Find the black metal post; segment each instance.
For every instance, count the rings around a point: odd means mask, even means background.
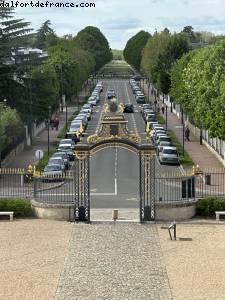
[[[148,101],[150,104],[150,94],[149,96],[150,88],[150,83],[148,83]]]
[[[181,106],[181,122],[183,125],[184,121],[183,114],[183,110]]]
[[[62,68],[62,64],[60,64],[60,74],[61,88],[61,112],[63,112],[63,75]]]
[[[67,107],[67,103],[65,103],[66,113],[66,132],[67,130],[68,124],[68,120]]]
[[[171,108],[171,113],[173,112],[173,108],[172,105],[173,103],[170,98]]]
[[[183,158],[184,156],[184,138],[185,134],[184,129],[184,122],[182,127],[183,133]]]
[[[203,143],[202,129],[202,126],[200,129],[200,145],[204,144]]]
[[[166,131],[167,129],[167,123],[168,121],[167,116],[168,118],[167,113],[167,104],[165,108],[166,110]]]
[[[48,134],[47,138],[48,146],[48,156],[49,158],[50,150],[50,139],[49,130],[50,126],[51,114],[51,106],[49,106],[48,109]]]

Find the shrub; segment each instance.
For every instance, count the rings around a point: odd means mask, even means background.
[[[213,216],[215,215],[215,211],[224,211],[225,209],[225,199],[223,198],[218,198],[210,197],[208,198],[200,199],[197,204],[196,211],[197,215],[202,216]]]
[[[51,150],[48,157],[48,154],[49,153],[45,152],[43,158],[39,160],[39,161],[36,166],[36,171],[43,171],[45,167],[48,163],[49,158],[50,158],[55,151],[55,149],[53,150]]]
[[[0,211],[13,211],[15,217],[29,217],[33,216],[33,212],[31,206],[30,200],[22,199],[2,199],[0,202]]]

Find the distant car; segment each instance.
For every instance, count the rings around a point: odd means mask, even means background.
[[[127,113],[134,113],[134,106],[131,104],[125,104],[124,109],[124,111],[122,112]]]
[[[141,80],[141,76],[137,74],[133,76],[132,75],[132,79],[134,79],[136,81],[140,81]]]
[[[75,148],[75,144],[73,140],[74,139],[65,138],[67,139],[64,139],[60,140],[60,142],[59,146],[62,144],[66,144],[70,145],[73,150]]]
[[[157,137],[156,144],[158,145],[162,142],[172,143],[172,142],[170,138],[171,137],[169,137],[166,135],[161,135]]]
[[[145,97],[142,95],[137,95],[136,98],[136,102],[140,104],[144,104],[145,102]]]
[[[57,152],[63,152],[67,153],[67,156],[68,154],[70,160],[74,160],[74,152],[71,147],[67,144],[62,144],[62,146],[61,144],[59,148],[58,146]]]
[[[66,170],[70,169],[69,168],[69,157],[67,153],[65,152],[57,152],[52,155],[53,159],[55,157],[61,157],[63,159],[65,166]]]
[[[163,148],[163,147],[168,146],[172,146],[171,142],[169,141],[160,141],[158,144],[157,151],[158,155],[160,151],[161,152]]]
[[[116,95],[116,94],[114,90],[110,89],[107,91],[107,99],[111,99],[117,96]]]
[[[64,171],[61,169],[60,165],[56,165],[52,164],[53,165],[47,165],[44,169],[42,180],[45,182],[50,181],[59,181],[63,180]]]
[[[176,147],[166,146],[165,145],[159,153],[159,162],[162,164],[174,164],[179,165],[179,160],[177,151]]]
[[[48,162],[48,165],[59,165],[64,172],[65,169],[65,165],[64,161],[62,157],[51,157]]]

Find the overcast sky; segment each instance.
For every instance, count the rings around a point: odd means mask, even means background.
[[[80,0],[63,0],[65,2],[72,2],[76,4],[83,2],[90,2],[95,3],[96,8],[16,8],[17,17],[21,17],[31,22],[33,28],[36,29],[46,20],[51,20],[53,28],[58,35],[70,34],[76,35],[78,31],[89,25],[98,27],[106,36],[110,44],[110,47],[114,49],[123,49],[128,39],[140,30],[145,30],[153,34],[156,28],[158,32],[166,27],[173,31],[180,32],[185,25],[192,25],[196,31],[210,31],[216,33],[225,33],[225,9],[224,0]],[[20,0],[20,2],[27,2],[31,0]],[[58,2],[62,0],[48,0],[54,2]],[[40,0],[44,3],[47,0]],[[33,2],[37,2],[38,0],[33,0]]]

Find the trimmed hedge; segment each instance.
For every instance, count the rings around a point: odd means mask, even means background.
[[[197,204],[196,211],[197,215],[202,216],[215,216],[215,211],[225,211],[225,198],[218,198],[210,197],[208,198],[200,199]]]
[[[13,211],[15,217],[29,217],[33,216],[33,211],[32,209],[30,200],[22,199],[1,199],[0,202],[0,211]]]

